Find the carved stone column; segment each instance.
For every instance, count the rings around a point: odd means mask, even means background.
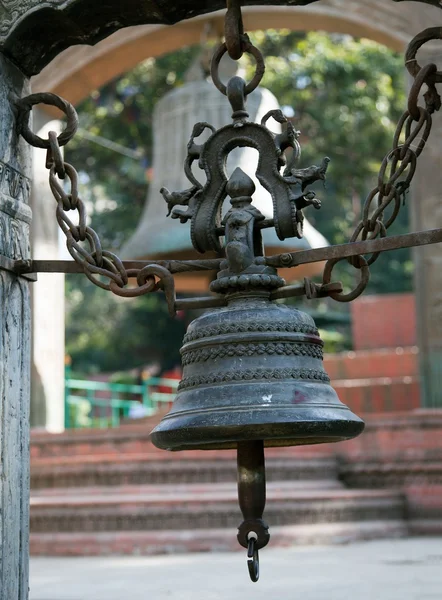
[[[414,253],[418,338],[418,344],[420,349],[421,403],[424,408],[442,408],[442,249],[440,243],[415,249]],[[438,113],[434,115],[432,135],[420,159],[414,181],[411,201],[412,223],[414,231],[442,227],[442,114]]]
[[[0,271],[0,443],[1,450],[0,467],[0,598],[6,600],[24,600],[28,598],[29,481],[29,405],[30,371],[30,304],[28,284],[25,280],[5,271]],[[0,254],[16,259],[30,258],[29,231],[31,212],[29,205],[30,183],[30,150],[26,143],[16,136],[14,116],[10,100],[12,95],[22,96],[28,93],[28,82],[20,71],[0,54],[0,106],[1,114],[0,137]]]

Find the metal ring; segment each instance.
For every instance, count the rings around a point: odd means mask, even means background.
[[[68,102],[59,96],[51,93],[37,93],[18,100],[15,104],[18,110],[17,126],[19,132],[31,146],[47,149],[51,147],[49,139],[44,139],[33,133],[29,127],[30,114],[34,105],[43,104],[57,107],[66,115],[67,119],[66,128],[58,135],[57,139],[60,146],[67,144],[76,133],[78,126],[78,116],[74,107]]]
[[[430,63],[424,67],[416,74],[415,79],[410,90],[408,98],[408,111],[415,121],[419,121],[421,117],[421,113],[417,104],[418,97],[421,89],[424,84],[428,85],[427,80],[430,74],[438,73],[437,71],[437,67],[434,63]]]
[[[427,28],[412,39],[408,46],[405,56],[405,65],[411,76],[416,77],[422,69],[416,59],[416,54],[420,47],[428,41],[442,39],[442,27],[434,27],[432,28]],[[436,69],[436,73],[430,79],[431,83],[442,83],[442,72]]]
[[[93,275],[100,275],[109,279],[117,284],[121,289],[125,284],[124,280],[112,261],[112,259],[107,257],[103,257],[102,260],[103,267],[92,265],[87,262],[83,263],[83,267],[86,274],[88,273],[92,276],[89,279],[104,289],[110,290],[110,281],[108,285],[101,282],[102,286],[97,282],[101,281]]]
[[[48,137],[50,146],[47,150],[46,159],[46,168],[50,170],[53,165],[55,170],[55,172],[60,179],[65,179],[66,172],[65,174],[64,160],[61,152],[61,148],[58,142],[57,135],[56,131],[48,131]]]
[[[376,239],[378,235],[382,238],[385,238],[387,234],[387,228],[385,224],[380,220],[376,220],[376,224],[374,230],[368,238],[369,240]],[[373,264],[377,260],[381,253],[382,252],[376,252],[371,254],[371,256],[367,259],[367,265],[369,266]],[[364,230],[362,237],[363,240],[367,238],[367,235]],[[350,263],[357,268],[358,268],[356,264]],[[396,217],[398,212],[396,212],[393,221]]]
[[[57,202],[62,201],[64,210],[72,210],[76,208],[79,200],[78,193],[78,173],[72,165],[68,163],[63,163],[64,169],[71,183],[71,189],[70,193],[66,193],[56,178],[57,175],[55,165],[52,166],[49,173],[49,184],[52,192]]]
[[[152,275],[151,281],[135,288],[130,288],[126,289],[119,286],[112,280],[109,285],[112,292],[117,295],[123,297],[136,297],[150,292],[154,290],[156,284],[155,277]],[[126,271],[128,278],[137,278],[140,269],[127,269]]]
[[[347,294],[337,293],[329,293],[330,297],[339,302],[348,302],[353,300],[359,296],[364,290],[368,284],[370,273],[369,267],[367,261],[363,256],[359,256],[359,260],[362,266],[357,267],[361,272],[361,279],[356,288]],[[327,284],[330,283],[332,270],[336,263],[344,259],[338,258],[327,260],[323,275],[323,284]]]
[[[84,205],[83,203],[78,204],[76,208],[71,210],[77,210],[79,215],[79,222],[77,226],[72,222],[66,214],[66,210],[64,208],[61,200],[57,203],[56,215],[57,221],[65,236],[69,230],[76,241],[85,241],[90,231],[98,238],[97,234],[91,228],[87,227],[86,222],[87,217]]]
[[[252,537],[248,540],[248,546],[247,555],[248,559],[247,562],[249,573],[250,578],[252,582],[257,582],[259,578],[259,554],[258,550],[256,546],[256,538]]]
[[[410,115],[406,122],[405,131],[406,139],[404,143],[404,149],[398,158],[402,161],[405,157],[405,146],[411,146],[411,145],[420,133],[422,133],[417,146],[413,150],[417,157],[422,153],[431,131],[432,123],[432,118],[429,112],[421,107],[419,107],[421,114],[421,118],[412,131],[412,124],[415,120]],[[423,121],[425,121],[425,129],[424,126]]]
[[[251,43],[246,35],[244,37],[244,42],[243,51],[254,56],[256,63],[256,68],[255,73],[252,79],[245,87],[245,94],[247,95],[254,91],[261,81],[265,71],[265,65],[263,56],[259,50]],[[211,74],[213,82],[219,91],[225,95],[227,95],[227,87],[221,81],[219,77],[218,70],[219,65],[222,58],[227,51],[227,46],[224,41],[216,50],[212,58],[211,67]]]
[[[406,151],[411,145],[420,133],[424,130],[415,151],[416,155],[419,156],[422,152],[431,130],[432,120],[431,116],[428,111],[422,107],[416,106],[420,113],[420,117],[412,131],[412,124],[417,121],[415,120],[408,110],[403,113],[397,125],[393,139],[393,148],[401,147],[402,149],[398,159],[402,161],[405,157]],[[404,126],[405,124],[405,140],[403,144],[400,143],[400,139]]]
[[[169,270],[162,266],[158,265],[147,265],[139,271],[137,278],[137,283],[141,288],[150,277],[155,276],[159,278],[159,280],[152,291],[157,291],[160,287],[164,292],[168,307],[169,315],[173,318],[176,314],[176,299],[175,284],[173,276]]]
[[[86,263],[95,267],[96,266],[100,268],[103,263],[103,253],[100,241],[95,231],[90,228],[85,228],[88,230],[84,239],[83,240],[75,239],[80,236],[74,236],[75,231],[71,229],[65,230],[67,249],[76,262],[83,264]],[[91,252],[89,252],[78,243],[80,241],[87,241],[89,245]]]

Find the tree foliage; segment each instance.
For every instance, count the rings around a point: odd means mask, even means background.
[[[315,32],[306,35],[295,32],[271,32],[259,32],[254,35],[256,45],[262,50],[266,58],[266,72],[262,84],[271,90],[285,108],[296,128],[301,131],[302,159],[303,166],[316,162],[323,156],[329,156],[331,160],[327,176],[327,189],[318,191],[323,201],[321,211],[309,211],[308,216],[314,226],[333,244],[346,242],[360,219],[361,208],[368,193],[376,184],[378,170],[383,157],[390,148],[397,121],[405,106],[405,94],[403,58],[385,47],[366,39],[357,40],[349,36],[331,35]],[[410,253],[407,249],[381,256],[374,266],[368,292],[375,293],[411,290],[411,266]],[[388,233],[403,233],[408,227],[408,209],[403,208],[395,224]],[[344,282],[350,283],[353,276],[358,276],[348,266],[341,268],[334,270]],[[248,70],[253,71],[253,64],[249,64]]]
[[[317,163],[324,156],[331,157],[326,190],[317,190],[323,202],[322,210],[307,215],[332,244],[345,242],[358,219],[364,198],[375,184],[380,161],[390,147],[395,124],[405,105],[404,88],[404,71],[401,57],[384,47],[365,39],[357,40],[349,36],[269,30],[255,33],[252,37],[265,56],[267,66],[263,84],[274,93],[297,129],[301,130],[302,166]],[[153,155],[152,140],[152,116],[155,103],[173,88],[184,83],[184,74],[201,51],[197,46],[142,62],[134,70],[104,86],[78,107],[81,127],[89,132],[127,148],[129,152],[117,153],[102,145],[96,144],[79,135],[66,151],[67,160],[75,165],[80,172],[82,198],[88,203],[92,226],[99,234],[105,248],[117,250],[134,230],[146,198]],[[151,295],[135,300],[121,300],[95,287],[83,277],[67,277],[67,345],[77,370],[131,368],[151,360],[179,360],[177,351],[184,328],[184,321],[171,321],[160,297]],[[404,250],[380,258],[373,268],[369,293],[409,290],[411,286],[411,264],[408,251]],[[391,233],[399,233],[408,227],[407,208],[403,208]],[[339,275],[349,283],[354,275],[346,267]],[[252,72],[253,63],[246,56],[243,60],[248,75]]]

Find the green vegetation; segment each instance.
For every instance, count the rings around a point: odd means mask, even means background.
[[[283,31],[256,32],[252,37],[266,57],[267,67],[263,85],[272,91],[302,134],[302,166],[318,162],[324,155],[331,157],[326,190],[318,190],[323,203],[321,211],[310,211],[308,216],[316,227],[333,243],[346,242],[358,219],[364,199],[374,184],[380,162],[390,147],[395,124],[405,105],[403,64],[400,56],[371,41],[315,32],[306,34]],[[88,203],[92,227],[100,234],[104,248],[118,250],[135,229],[147,194],[149,169],[152,162],[152,117],[154,105],[166,92],[184,83],[184,75],[201,50],[194,46],[156,59],[148,59],[131,72],[105,86],[78,107],[81,127],[91,133],[113,141],[131,150],[132,158],[90,142],[80,135],[66,150],[66,156],[80,171],[82,197]],[[134,300],[123,300],[95,287],[85,277],[67,276],[67,351],[72,356],[75,372],[130,369],[151,361],[173,364],[179,360],[178,348],[187,323],[183,320],[171,321],[160,295],[150,295]],[[412,267],[408,250],[382,255],[373,268],[368,293],[380,293],[410,290]],[[404,207],[390,233],[400,233],[407,229],[409,211]],[[336,277],[350,285],[355,275],[351,268],[343,263],[343,268],[336,270]],[[244,64],[249,74],[253,66],[245,56]],[[339,334],[330,345],[339,348]]]

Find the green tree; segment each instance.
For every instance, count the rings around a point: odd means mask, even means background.
[[[266,57],[266,71],[262,84],[271,90],[288,112],[296,128],[301,131],[302,163],[305,167],[326,155],[331,158],[328,174],[326,190],[316,189],[323,200],[321,211],[309,211],[308,216],[314,226],[333,244],[346,243],[360,218],[362,205],[369,191],[375,186],[380,163],[390,148],[396,124],[406,105],[405,94],[403,57],[372,41],[364,39],[357,40],[347,35],[328,35],[318,32],[304,33],[271,31],[254,33],[254,41]],[[412,287],[412,265],[408,249],[382,255],[372,269],[369,292],[376,293],[407,291]],[[405,232],[408,227],[408,210],[404,207],[388,233],[395,234]],[[335,273],[348,284],[356,273],[341,263]],[[248,60],[248,72],[253,70],[253,63]]]

